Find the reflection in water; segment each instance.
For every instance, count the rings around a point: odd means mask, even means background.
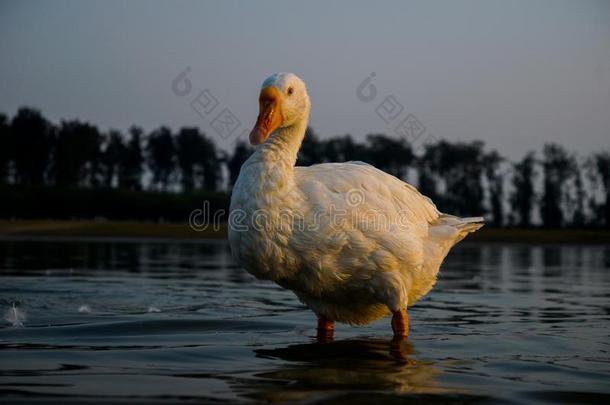
[[[349,339],[325,343],[295,344],[279,348],[254,350],[257,357],[282,360],[285,366],[272,371],[256,374],[263,381],[239,387],[249,392],[248,396],[260,401],[278,402],[278,400],[301,400],[326,390],[355,391],[383,391],[396,394],[415,393],[444,393],[450,391],[438,386],[434,379],[438,372],[432,361],[415,361],[408,358],[413,352],[413,347],[405,340],[398,342],[372,338],[374,339]]]
[[[257,280],[234,264],[225,243],[130,240],[64,240],[42,239],[34,241],[0,240],[0,315],[14,306],[28,315],[21,328],[14,328],[9,320],[0,321],[0,396],[16,398],[54,398],[125,401],[137,397],[144,401],[171,400],[274,402],[302,401],[323,403],[414,402],[459,403],[480,401],[547,402],[608,402],[608,337],[610,333],[610,246],[511,245],[464,243],[452,251],[442,268],[438,284],[429,295],[410,310],[411,327],[409,341],[393,342],[388,318],[366,327],[337,326],[335,341],[315,342],[315,316],[300,304],[291,293],[267,282]],[[92,310],[78,312],[84,305]]]
[[[38,238],[34,240],[27,239],[17,242],[0,241],[0,268],[5,269],[47,270],[73,268],[84,268],[90,270],[119,270],[137,272],[146,272],[165,269],[169,266],[178,269],[188,269],[198,266],[197,259],[204,259],[198,268],[217,268],[216,263],[208,263],[209,257],[216,257],[226,262],[227,245],[213,241],[206,243],[186,242],[150,241],[126,238],[118,241],[101,242],[94,238],[75,242],[71,240],[60,242],[53,238]]]

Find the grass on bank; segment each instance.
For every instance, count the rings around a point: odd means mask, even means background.
[[[165,222],[167,223],[93,220],[0,220],[0,236],[21,236],[102,237],[145,237],[168,238],[203,239],[225,239],[227,234],[227,227],[224,223],[216,229],[211,225],[202,230],[194,230],[186,223]],[[610,230],[578,229],[539,229],[495,228],[486,227],[466,238],[470,241],[516,243],[571,243],[594,244],[610,244]]]

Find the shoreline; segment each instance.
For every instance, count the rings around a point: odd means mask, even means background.
[[[54,237],[63,238],[67,237],[102,238],[139,238],[199,240],[226,240],[227,224],[222,224],[216,230],[212,226],[200,231],[192,230],[187,223],[165,223],[97,220],[2,220],[0,222],[0,238]],[[563,244],[610,244],[610,229],[570,229],[512,228],[495,228],[485,227],[468,237],[465,241],[476,242],[484,242],[546,244],[552,243]]]

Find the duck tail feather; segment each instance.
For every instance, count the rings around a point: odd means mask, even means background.
[[[484,217],[468,217],[462,218],[455,216],[447,214],[442,214],[440,218],[439,218],[443,224],[452,226],[454,228],[460,231],[464,236],[469,233],[473,232],[479,229],[484,226]]]
[[[465,218],[459,218],[461,223],[456,226],[456,228],[469,233],[477,230],[484,226],[484,217],[467,217]]]

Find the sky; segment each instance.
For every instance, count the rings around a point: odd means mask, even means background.
[[[416,150],[430,140],[469,141],[479,139],[514,160],[531,149],[540,150],[545,142],[557,142],[582,155],[603,149],[610,150],[610,1],[518,0],[436,1],[160,1],[0,0],[0,110],[11,117],[21,105],[36,107],[55,124],[64,119],[80,119],[96,124],[103,130],[113,128],[125,130],[134,123],[149,131],[163,124],[175,129],[185,126],[198,126],[226,149],[253,126],[258,110],[257,96],[264,79],[274,72],[296,72],[307,84],[312,103],[310,124],[321,137],[349,134],[362,141],[368,133],[385,133],[394,137],[406,136]],[[406,119],[416,125],[408,131],[395,130]]]

